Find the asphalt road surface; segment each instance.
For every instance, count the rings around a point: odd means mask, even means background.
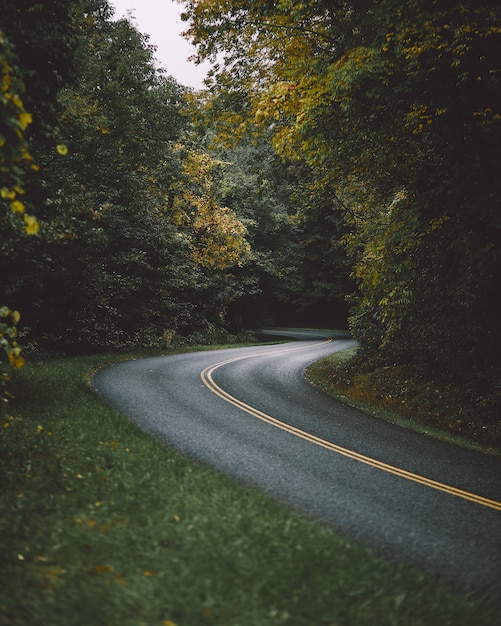
[[[163,442],[244,482],[249,483],[313,517],[333,525],[339,532],[372,548],[376,553],[417,567],[463,589],[493,595],[501,593],[501,458],[450,445],[390,424],[342,404],[314,389],[304,378],[304,368],[318,358],[352,345],[352,340],[344,333],[299,332],[283,331],[297,340],[285,344],[191,353],[130,361],[100,370],[93,378],[93,386],[108,402]]]

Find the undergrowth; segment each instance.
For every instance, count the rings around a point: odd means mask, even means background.
[[[361,368],[356,358],[356,347],[329,356],[313,364],[308,368],[307,375],[312,383],[332,395],[362,408],[370,407],[371,412],[379,410],[380,417],[397,420],[413,428],[431,430],[438,436],[449,438],[501,452],[501,416],[491,411],[484,410],[482,403],[473,401],[464,391],[450,386],[442,386],[433,381],[417,378],[402,366],[372,368]]]

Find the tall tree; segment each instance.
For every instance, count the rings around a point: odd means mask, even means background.
[[[198,47],[200,58],[224,56],[224,62],[214,72],[211,89],[227,93],[226,99],[244,95],[248,108],[240,107],[238,125],[249,119],[273,130],[275,149],[286,158],[304,160],[315,173],[316,193],[329,192],[332,205],[343,213],[351,233],[345,238],[352,254],[359,295],[352,313],[352,329],[359,341],[364,358],[386,363],[405,362],[417,371],[463,384],[468,372],[477,371],[476,384],[495,384],[500,343],[499,306],[495,293],[501,277],[499,250],[499,128],[499,6],[493,2],[436,3],[431,0],[327,2],[314,0],[243,3],[237,0],[185,0],[188,35]]]
[[[75,80],[59,83],[54,109],[58,111],[55,121],[44,117],[44,131],[32,136],[30,147],[40,171],[26,182],[30,206],[36,206],[41,223],[40,238],[31,243],[28,255],[5,254],[2,261],[11,277],[7,286],[15,305],[25,311],[23,318],[33,339],[70,350],[106,345],[124,345],[193,325],[195,320],[216,313],[202,301],[212,283],[217,283],[220,297],[232,295],[222,287],[219,271],[246,258],[245,229],[233,213],[212,203],[209,192],[199,198],[195,189],[189,199],[180,190],[180,180],[193,187],[203,187],[211,178],[190,170],[190,159],[175,146],[188,122],[185,113],[185,89],[156,70],[153,63],[153,49],[146,38],[127,20],[112,21],[112,12],[106,0],[87,0],[71,4],[69,32],[78,34],[72,50],[72,74]],[[199,209],[197,219],[181,227],[174,215],[183,210],[191,216],[196,204]],[[222,253],[221,242],[227,243],[227,253]]]
[[[297,209],[294,205],[291,194],[295,180],[293,169],[279,161],[271,149],[268,141],[254,137],[249,133],[242,136],[238,144],[233,146],[219,145],[216,150],[222,160],[224,171],[222,182],[222,190],[224,202],[235,209],[245,224],[251,246],[251,257],[244,267],[234,271],[241,297],[230,307],[229,320],[238,325],[257,325],[283,321],[284,314],[291,318],[297,314],[292,310],[291,295],[300,291],[300,250],[298,244]]]

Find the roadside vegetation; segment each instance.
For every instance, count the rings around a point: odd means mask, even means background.
[[[9,368],[21,368],[26,354],[71,355],[168,345],[174,336],[192,337],[271,325],[318,325],[348,328],[359,344],[357,355],[341,374],[331,371],[332,381],[358,400],[382,403],[389,409],[424,416],[426,423],[488,445],[499,445],[501,395],[500,350],[500,155],[499,6],[491,1],[463,0],[460,4],[413,0],[362,3],[328,0],[255,0],[182,0],[187,36],[196,47],[198,61],[217,60],[202,91],[188,89],[155,64],[155,49],[132,19],[116,19],[109,0],[62,0],[47,7],[33,0],[3,0],[0,50],[0,403],[8,400]]]
[[[186,87],[155,65],[154,48],[132,19],[115,20],[109,0],[3,0],[0,28],[0,288],[0,624],[218,626],[405,624],[493,624],[499,616],[490,604],[451,591],[422,575],[384,562],[260,494],[184,458],[150,438],[99,400],[89,389],[90,372],[106,363],[150,350],[193,349],[193,343],[218,343],[246,328],[294,324],[349,328],[360,348],[350,362],[325,361],[315,370],[323,388],[494,448],[500,445],[500,332],[499,175],[500,85],[498,68],[499,8],[491,1],[464,0],[458,5],[420,0],[394,2],[183,0],[188,37],[197,48],[198,61],[220,59],[200,93]]]
[[[424,433],[436,438],[449,440],[461,445],[476,448],[485,452],[501,454],[501,424],[497,415],[486,410],[484,406],[472,400],[467,391],[450,386],[443,386],[436,382],[418,378],[401,366],[378,368],[360,367],[356,347],[329,356],[314,363],[307,368],[306,376],[313,385],[337,399],[384,419]]]
[[[0,428],[0,555],[0,623],[5,625],[98,626],[196,626],[355,625],[491,625],[499,622],[501,608],[489,600],[469,597],[419,572],[381,559],[322,525],[281,505],[250,486],[239,484],[159,443],[101,401],[89,386],[91,372],[120,358],[135,358],[141,354],[104,355],[31,361],[13,378],[11,403]]]

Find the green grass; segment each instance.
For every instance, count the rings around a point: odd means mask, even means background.
[[[49,360],[31,363],[21,370],[13,383],[14,400],[0,426],[0,624],[58,626],[266,626],[435,625],[492,625],[500,622],[499,606],[449,590],[421,573],[378,559],[363,548],[336,535],[332,530],[302,516],[248,486],[244,486],[163,446],[102,402],[89,388],[89,373],[114,359],[110,356]]]

